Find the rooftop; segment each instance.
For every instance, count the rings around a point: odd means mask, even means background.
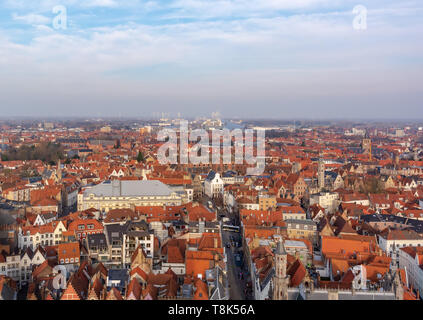
[[[167,196],[171,195],[172,191],[168,186],[161,182],[156,180],[115,180],[111,181],[106,181],[84,191],[84,196],[87,197],[91,194],[102,197],[141,196]]]

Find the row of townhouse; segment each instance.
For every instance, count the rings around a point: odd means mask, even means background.
[[[33,187],[23,186],[17,186],[17,187],[6,189],[2,191],[2,195],[5,199],[13,201],[22,202],[26,202],[30,201],[30,192],[32,188]]]
[[[19,282],[21,286],[26,283],[31,282],[33,267],[42,264],[46,259],[46,255],[44,249],[38,247],[34,252],[29,248],[25,250],[20,253],[4,256],[0,253],[0,275],[3,275],[9,277],[15,281]]]
[[[42,225],[26,226],[19,228],[18,235],[18,248],[22,250],[29,248],[33,250],[39,246],[48,246],[57,245],[63,241],[62,233],[69,232],[79,240],[83,240],[90,234],[97,234],[103,232],[103,225],[97,219],[76,219],[68,224],[64,221],[61,220],[53,221],[47,224]]]
[[[62,232],[67,231],[67,229],[63,221],[54,221],[46,225],[34,226],[28,226],[20,227],[18,233],[18,249],[24,250],[27,248],[31,248],[31,250],[35,250],[39,245],[45,246],[49,246],[56,245],[60,243],[62,238]]]
[[[153,258],[154,254],[154,232],[145,221],[136,222],[132,221],[125,221],[127,222],[122,222],[105,225],[104,232],[92,234],[89,234],[84,240],[90,257],[109,266],[120,267],[127,267],[131,262],[131,258],[138,245],[144,250],[148,258]]]

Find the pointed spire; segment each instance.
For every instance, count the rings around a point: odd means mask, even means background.
[[[62,176],[61,161],[59,157],[57,167],[57,176],[60,183],[62,180]]]
[[[280,237],[278,243],[277,242],[277,247],[275,253],[278,255],[285,255],[287,254],[283,243],[282,237]]]

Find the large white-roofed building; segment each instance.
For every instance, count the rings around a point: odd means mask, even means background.
[[[113,180],[111,181],[105,181],[97,185],[84,189],[78,196],[78,210],[81,211],[91,208],[95,208],[101,211],[107,212],[112,209],[128,208],[132,208],[136,206],[173,206],[182,204],[182,196],[160,181],[154,180]]]

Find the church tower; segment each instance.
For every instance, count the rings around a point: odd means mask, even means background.
[[[59,182],[63,181],[62,180],[62,176],[61,161],[62,160],[58,159],[57,170],[57,177]]]
[[[273,280],[273,300],[288,300],[288,291],[289,277],[286,273],[287,269],[287,254],[281,238],[278,242],[277,247],[275,253],[275,274]]]
[[[362,147],[363,153],[369,156],[369,159],[371,162],[372,158],[372,150],[371,141],[370,137],[366,134],[363,140],[362,141]]]
[[[320,155],[318,163],[318,183],[319,191],[323,191],[321,190],[324,189],[325,185],[325,164]]]

